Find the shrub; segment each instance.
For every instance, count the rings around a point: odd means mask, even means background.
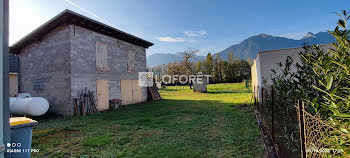
[[[327,51],[321,49],[319,45],[315,45],[309,46],[305,44],[304,51],[299,54],[301,58],[301,63],[294,64],[293,60],[289,56],[286,60],[285,64],[279,64],[283,74],[275,74],[272,78],[274,84],[277,109],[281,115],[290,118],[275,118],[282,124],[284,132],[282,132],[284,140],[294,145],[296,137],[290,137],[297,131],[294,120],[289,120],[292,116],[288,115],[298,99],[303,99],[308,112],[312,114],[319,114],[326,121],[336,128],[336,132],[331,133],[328,142],[342,149],[346,152],[350,153],[350,110],[350,53],[349,26],[347,22],[350,18],[349,11],[343,10],[341,14],[337,13],[341,18],[338,22],[334,31],[329,31],[336,39],[335,43],[330,44],[332,48]],[[297,68],[296,72],[291,71],[292,66]],[[267,97],[266,103],[270,102]]]

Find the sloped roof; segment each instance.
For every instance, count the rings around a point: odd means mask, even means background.
[[[13,53],[18,54],[23,48],[32,43],[38,41],[44,36],[51,31],[57,27],[63,24],[72,24],[94,31],[114,38],[146,48],[147,48],[155,44],[147,41],[127,33],[107,25],[94,20],[87,17],[66,9],[62,12],[41,26],[33,31],[32,32],[10,47],[10,52]]]

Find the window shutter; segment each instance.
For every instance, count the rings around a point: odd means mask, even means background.
[[[109,71],[108,60],[108,58],[107,45],[100,42],[96,42],[96,69],[100,71]]]

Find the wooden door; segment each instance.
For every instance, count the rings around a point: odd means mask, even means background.
[[[121,91],[122,105],[132,104],[132,81],[130,80],[121,80]]]
[[[139,85],[139,81],[137,80],[121,80],[121,87],[122,105],[124,105],[138,103],[142,101],[142,89]]]
[[[97,93],[97,99],[98,111],[101,111],[109,109],[109,80],[101,79],[100,79],[96,81],[96,83],[97,89],[96,87]]]
[[[132,80],[132,86],[133,96],[132,100],[133,98],[132,102],[134,103],[138,103],[142,101],[142,90],[140,86],[139,85],[139,80]]]

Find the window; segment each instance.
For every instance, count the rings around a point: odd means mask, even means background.
[[[128,52],[127,50],[127,71],[130,72],[134,72],[135,70],[135,59],[134,61],[135,56],[135,52],[129,50]]]
[[[96,69],[99,71],[109,71],[108,60],[107,45],[100,42],[96,42]]]

